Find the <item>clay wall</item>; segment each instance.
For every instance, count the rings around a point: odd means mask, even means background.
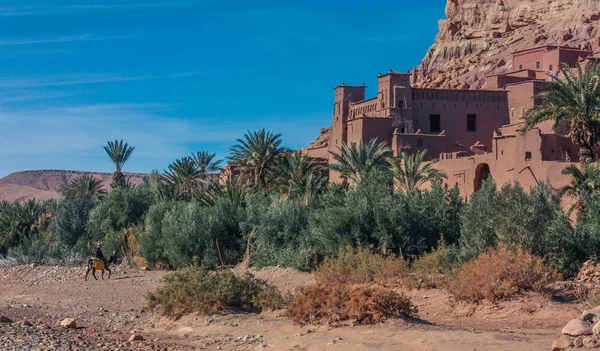
[[[423,89],[414,89],[412,110],[416,130],[420,129],[423,134],[430,133],[438,134],[442,131],[453,143],[462,144],[466,150],[478,141],[491,149],[491,138],[494,131],[503,125],[508,123],[507,94],[503,91],[463,90]],[[431,130],[430,115],[440,115],[440,131]],[[476,120],[475,131],[468,131],[468,115],[474,115]]]
[[[495,138],[495,144],[493,152],[480,155],[473,155],[465,157],[461,157],[450,155],[443,157],[435,166],[447,173],[448,178],[444,183],[451,187],[458,185],[462,195],[468,196],[477,189],[486,166],[495,182],[500,185],[511,182],[519,182],[525,190],[551,178],[553,187],[557,188],[570,183],[570,177],[562,175],[562,170],[571,163],[556,161],[544,161],[542,157],[542,136],[539,130],[534,129],[524,135],[520,134],[509,135],[505,133],[500,137]]]
[[[391,118],[384,118],[367,117],[363,118],[357,118],[348,121],[348,144],[354,143],[358,145],[362,141],[366,143],[375,138],[380,142],[385,142],[391,145],[392,135],[393,131]]]
[[[513,53],[513,69],[514,71],[526,69],[533,70],[540,70],[544,69],[544,53],[548,50],[544,47],[536,49],[517,53]]]

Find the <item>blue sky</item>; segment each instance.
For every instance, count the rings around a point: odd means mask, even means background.
[[[225,158],[231,145],[248,130],[265,128],[282,134],[286,147],[295,148],[305,146],[319,134],[319,129],[331,125],[332,86],[342,82],[369,85],[368,94],[372,95],[376,87],[376,74],[391,69],[405,71],[418,64],[434,40],[438,20],[444,17],[445,0],[426,0],[422,2],[388,1],[275,1],[203,1],[118,0],[68,1],[0,0],[0,173],[0,177],[15,171],[34,169],[67,169],[111,172],[113,167],[102,149],[107,140],[124,139],[137,148],[124,171],[143,172],[164,168],[175,159],[200,150],[209,150]]]

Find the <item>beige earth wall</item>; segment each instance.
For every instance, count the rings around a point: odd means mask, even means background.
[[[489,167],[490,174],[499,187],[506,183],[520,183],[523,188],[527,190],[541,182],[550,181],[552,188],[560,188],[570,182],[570,177],[562,175],[562,170],[571,163],[556,161],[542,161],[542,139],[539,130],[531,130],[526,135],[514,134],[494,138],[495,143],[493,152],[480,155],[458,158],[440,160],[435,167],[447,172],[448,178],[445,182],[449,187],[457,186],[468,201],[472,192],[476,190],[482,179],[482,174],[485,170],[485,166]]]

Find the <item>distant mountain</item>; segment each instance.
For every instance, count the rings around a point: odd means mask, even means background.
[[[89,174],[102,181],[103,185],[106,190],[110,189],[111,173],[89,172],[61,170],[32,170],[12,173],[5,177],[0,179],[0,201],[6,200],[10,202],[17,201],[25,201],[34,198],[41,201],[51,199],[56,199],[60,198],[58,191],[64,184],[85,174]],[[134,185],[139,183],[150,174],[133,173],[124,173]]]

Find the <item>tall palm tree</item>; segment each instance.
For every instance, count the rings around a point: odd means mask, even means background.
[[[221,168],[221,164],[224,160],[216,160],[216,154],[212,153],[212,154],[206,151],[200,151],[192,154],[192,158],[201,173],[206,174],[218,172]]]
[[[575,69],[563,67],[563,77],[553,76],[554,80],[548,84],[548,88],[536,96],[542,101],[525,115],[526,126],[525,130],[529,130],[541,122],[548,120],[554,121],[555,128],[562,121],[568,121],[570,128],[570,134],[572,141],[580,146],[580,160],[582,168],[587,159],[594,160],[595,156],[593,149],[600,139],[600,66],[590,63],[583,68],[579,63]]]
[[[377,139],[372,139],[365,145],[362,140],[358,146],[353,142],[350,147],[343,141],[340,153],[331,153],[335,162],[329,165],[331,169],[340,173],[342,178],[350,180],[355,183],[357,183],[366,176],[371,173],[380,171],[385,173],[389,172],[390,160],[392,156],[392,152],[385,142],[377,143]]]
[[[394,160],[392,168],[393,176],[400,191],[406,194],[412,191],[417,190],[426,183],[434,181],[439,181],[448,177],[445,172],[433,167],[439,160],[435,160],[428,162],[424,161],[428,150],[423,150],[415,153],[402,152],[399,160]]]
[[[306,205],[324,191],[327,185],[327,179],[323,176],[324,168],[311,161],[310,157],[301,153],[301,151],[297,151],[285,156],[279,168],[279,177],[286,192],[290,198],[297,199],[301,199]]]
[[[262,129],[253,133],[249,131],[245,134],[243,139],[237,139],[237,144],[231,147],[232,154],[228,157],[228,160],[239,167],[243,179],[250,185],[259,190],[267,188],[267,181],[274,173],[284,153],[287,149],[282,146],[281,134],[274,134]]]
[[[110,141],[107,142],[107,146],[104,146],[104,149],[114,164],[116,169],[112,177],[111,187],[114,189],[125,184],[126,180],[122,172],[122,168],[129,158],[136,147],[129,146],[126,142],[124,144],[123,140],[115,140],[114,142]]]
[[[63,193],[64,198],[68,200],[82,199],[91,198],[99,198],[107,192],[103,188],[102,181],[96,178],[89,174],[85,174],[71,181]]]
[[[190,200],[194,192],[198,187],[202,178],[202,174],[192,159],[188,157],[183,157],[182,159],[178,159],[168,166],[168,170],[165,170],[163,178],[166,182],[172,185],[181,199]]]
[[[585,210],[583,200],[584,195],[600,190],[600,169],[598,165],[587,160],[584,164],[583,170],[572,164],[564,168],[561,174],[571,176],[572,180],[571,183],[561,188],[559,192],[560,197],[565,196],[576,198],[576,202],[569,208],[568,212],[570,213],[577,208],[578,213],[581,213]]]

